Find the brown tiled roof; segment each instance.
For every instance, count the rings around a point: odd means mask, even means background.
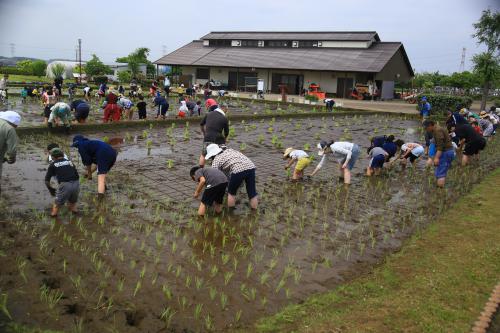
[[[368,48],[272,48],[240,47],[223,47],[203,46],[203,41],[194,41],[153,62],[162,65],[182,65],[228,67],[259,68],[312,70],[325,71],[380,72],[396,52],[401,49],[410,72],[413,72],[402,43],[396,42],[375,42]]]
[[[203,40],[221,39],[242,40],[300,40],[341,41],[367,41],[375,39],[376,41],[380,41],[378,34],[374,31],[363,32],[349,31],[341,32],[343,31],[333,32],[290,32],[252,31],[238,32],[225,31],[221,32],[211,32],[201,38]]]

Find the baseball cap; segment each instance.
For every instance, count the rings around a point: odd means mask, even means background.
[[[205,103],[205,107],[208,108],[213,107],[211,106],[217,105],[217,101],[215,99],[209,98],[211,99],[207,99]]]

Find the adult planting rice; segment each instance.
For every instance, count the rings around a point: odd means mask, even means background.
[[[459,141],[459,150],[463,151],[462,156],[462,165],[467,165],[472,157],[479,158],[480,151],[484,149],[486,145],[486,140],[481,134],[477,133],[471,125],[467,124],[463,124],[450,128],[455,134]]]
[[[1,189],[2,167],[3,163],[13,164],[16,160],[17,149],[18,139],[15,129],[20,124],[21,120],[21,116],[17,112],[11,111],[6,111],[4,112],[0,112],[0,192],[1,194]]]
[[[73,110],[74,114],[75,122],[80,123],[85,123],[87,119],[89,114],[90,108],[89,104],[82,100],[78,99],[71,102],[70,107],[72,112]]]
[[[216,144],[211,144],[207,146],[206,159],[213,159],[212,164],[212,168],[217,168],[224,172],[229,179],[228,188],[228,197],[227,201],[229,209],[235,206],[237,190],[244,181],[251,209],[256,209],[258,204],[258,195],[256,189],[256,168],[253,162],[246,156],[240,152],[229,148],[222,148]]]
[[[433,162],[435,166],[435,175],[437,182],[437,187],[444,187],[447,173],[455,157],[455,152],[452,143],[451,139],[447,130],[437,125],[434,121],[430,120],[426,120],[422,123],[427,133],[431,133],[434,141],[435,147],[435,154],[433,158]]]
[[[355,164],[358,158],[360,153],[360,149],[358,145],[354,143],[348,142],[341,142],[343,141],[336,142],[332,140],[331,142],[321,141],[317,146],[318,150],[318,155],[322,156],[321,160],[314,170],[310,175],[311,177],[315,175],[324,165],[327,159],[327,156],[332,155],[334,159],[338,162],[340,170],[343,176],[339,177],[344,181],[345,184],[350,184],[351,180],[351,171]]]
[[[211,144],[225,144],[229,133],[229,123],[225,111],[221,109],[214,99],[208,99],[205,104],[206,108],[208,112],[200,123],[201,130],[204,136],[202,153],[199,159],[199,166],[204,167],[207,151],[207,147]]]
[[[59,122],[62,122],[68,132],[71,125],[71,107],[67,103],[59,102],[50,108],[51,112],[49,116],[48,123],[49,128],[51,128],[55,125],[59,125]]]
[[[98,184],[98,197],[103,198],[106,188],[106,175],[114,165],[118,153],[108,144],[99,140],[90,140],[80,135],[76,135],[73,139],[72,147],[76,147],[81,157],[83,165],[86,167],[86,173],[85,177],[90,180],[92,177],[93,172],[97,170]]]

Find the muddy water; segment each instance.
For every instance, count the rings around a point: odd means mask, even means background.
[[[249,211],[244,190],[238,195],[238,208],[231,214],[225,211],[222,216],[199,219],[194,215],[197,202],[192,196],[196,184],[188,177],[189,169],[196,164],[201,148],[201,135],[196,128],[183,126],[112,132],[93,133],[90,137],[109,139],[119,152],[118,162],[110,175],[109,191],[106,203],[98,208],[95,202],[95,180],[82,182],[81,216],[74,218],[64,214],[54,223],[42,213],[50,206],[50,199],[43,186],[43,175],[46,164],[43,158],[43,147],[50,141],[57,141],[79,164],[75,151],[69,151],[67,138],[47,136],[27,138],[22,147],[18,170],[13,166],[6,167],[9,218],[3,224],[0,239],[8,255],[2,258],[2,276],[10,276],[0,286],[9,293],[9,307],[18,321],[50,328],[69,330],[80,320],[86,331],[151,332],[229,331],[235,327],[247,327],[260,316],[273,313],[286,304],[299,302],[314,293],[328,290],[367,271],[387,254],[398,249],[404,239],[427,224],[488,171],[500,165],[500,152],[497,145],[490,143],[479,167],[462,169],[455,166],[450,172],[447,191],[435,191],[432,173],[425,171],[423,160],[404,171],[398,164],[378,178],[368,179],[362,176],[368,161],[365,151],[371,135],[392,133],[403,140],[421,142],[423,138],[417,122],[397,117],[343,117],[232,123],[236,134],[229,139],[229,146],[240,149],[256,163],[261,204],[257,212]],[[338,168],[331,160],[314,179],[295,184],[288,182],[281,157],[284,147],[313,148],[320,139],[343,138],[357,142],[364,150],[353,171],[353,183],[349,189],[338,183]],[[55,291],[62,291],[65,297],[51,309],[39,296],[39,287],[44,285]],[[18,261],[27,260],[26,268],[27,282],[20,278]],[[317,156],[309,171],[319,162]],[[39,201],[33,206],[35,196]]]

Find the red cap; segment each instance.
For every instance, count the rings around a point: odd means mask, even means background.
[[[217,100],[215,100],[211,98],[209,99],[207,99],[205,103],[205,107],[208,108],[209,108],[215,105],[218,105],[216,101]]]

